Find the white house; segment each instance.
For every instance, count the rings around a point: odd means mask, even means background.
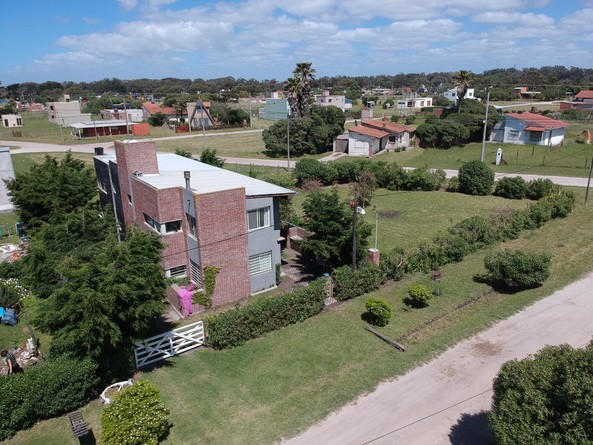
[[[45,105],[48,111],[48,116],[49,122],[60,124],[67,127],[70,123],[79,122],[90,119],[90,114],[81,114],[81,104],[77,101],[71,101],[67,102],[49,102]],[[68,119],[64,118],[68,117]]]
[[[445,91],[444,96],[446,98],[453,103],[456,104],[458,99],[457,94],[458,90],[457,87]],[[468,88],[465,93],[464,98],[465,99],[475,99],[474,90],[473,88]]]
[[[562,144],[564,139],[564,128],[570,125],[567,123],[534,113],[527,112],[521,113],[507,113],[504,121],[496,125],[491,134],[490,141],[497,142],[521,144],[528,144],[554,146]]]
[[[344,95],[330,95],[330,92],[327,90],[323,90],[321,95],[315,95],[314,100],[316,105],[325,106],[335,106],[343,110],[352,108],[352,102],[347,100]]]
[[[5,128],[18,127],[22,127],[23,125],[22,118],[20,114],[4,114],[0,116],[0,117]]]
[[[410,109],[428,107],[432,107],[432,97],[411,97],[409,98],[401,99],[397,101],[397,107],[400,109]]]
[[[390,133],[387,131],[377,129],[364,126],[358,126],[349,129],[348,148],[348,155],[358,156],[371,157],[386,147]]]

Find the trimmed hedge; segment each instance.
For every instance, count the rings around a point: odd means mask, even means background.
[[[240,307],[206,318],[205,322],[208,335],[208,344],[215,349],[224,349],[239,346],[251,339],[259,337],[264,334],[304,320],[320,313],[323,309],[326,296],[325,285],[326,279],[318,279],[310,283],[308,287],[274,297],[257,299],[243,307]]]
[[[514,251],[507,249],[503,251],[499,251],[488,254],[485,258],[484,265],[488,272],[488,277],[490,281],[503,283],[510,288],[528,288],[542,284],[550,276],[551,256],[547,254],[535,254],[529,253],[519,250]]]
[[[527,186],[525,181],[522,177],[519,176],[515,177],[504,177],[499,180],[496,184],[495,188],[494,195],[509,199],[523,199],[525,196]]]
[[[420,308],[427,307],[430,299],[432,299],[433,295],[424,285],[416,284],[418,285],[410,285],[408,288],[408,297],[404,298],[404,303],[409,306],[416,308]]]
[[[369,322],[374,325],[379,326],[386,326],[389,322],[392,315],[392,306],[383,299],[374,298],[370,298],[365,301],[366,316]]]
[[[342,301],[348,300],[378,289],[385,280],[380,268],[372,264],[367,264],[354,271],[348,266],[343,266],[334,270],[332,274],[333,284],[333,295],[337,300]]]
[[[60,357],[51,361],[47,361],[29,369],[24,372],[5,377],[0,379],[0,441],[13,436],[17,431],[28,428],[40,420],[60,415],[79,408],[84,405],[98,394],[97,386],[100,380],[96,377],[97,364],[88,359],[82,360],[66,357]]]
[[[459,187],[459,191],[462,193],[472,195],[488,195],[491,193],[494,182],[494,173],[490,167],[483,162],[475,160],[467,162],[460,167],[458,175]]]

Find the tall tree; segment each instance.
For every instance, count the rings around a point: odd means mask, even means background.
[[[310,112],[311,99],[310,95],[311,89],[311,84],[315,77],[315,69],[312,68],[312,62],[298,62],[293,72],[293,77],[288,79],[285,83],[284,90],[286,92],[293,115],[300,117],[305,117],[309,116]]]
[[[473,76],[472,72],[467,70],[461,70],[453,74],[453,80],[457,87],[457,109],[459,113],[461,110],[461,106],[468,88]]]
[[[15,178],[5,181],[12,202],[15,206],[21,221],[32,227],[38,227],[43,223],[48,221],[55,212],[69,213],[78,207],[89,202],[97,194],[95,179],[92,170],[86,167],[83,161],[75,159],[70,152],[59,162],[47,154],[43,163],[33,165],[29,172],[16,174]]]

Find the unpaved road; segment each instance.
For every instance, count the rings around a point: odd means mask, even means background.
[[[587,276],[473,337],[454,346],[432,361],[393,381],[381,384],[376,391],[343,408],[296,438],[282,443],[293,445],[357,445],[362,444],[385,445],[431,445],[446,444],[481,445],[489,443],[485,411],[490,410],[492,381],[502,364],[510,359],[521,358],[536,352],[546,345],[556,345],[567,343],[578,348],[588,343],[593,335],[593,272]]]

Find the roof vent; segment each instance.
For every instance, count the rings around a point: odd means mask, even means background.
[[[190,183],[191,174],[190,171],[184,171],[185,186],[187,190],[191,190]]]

